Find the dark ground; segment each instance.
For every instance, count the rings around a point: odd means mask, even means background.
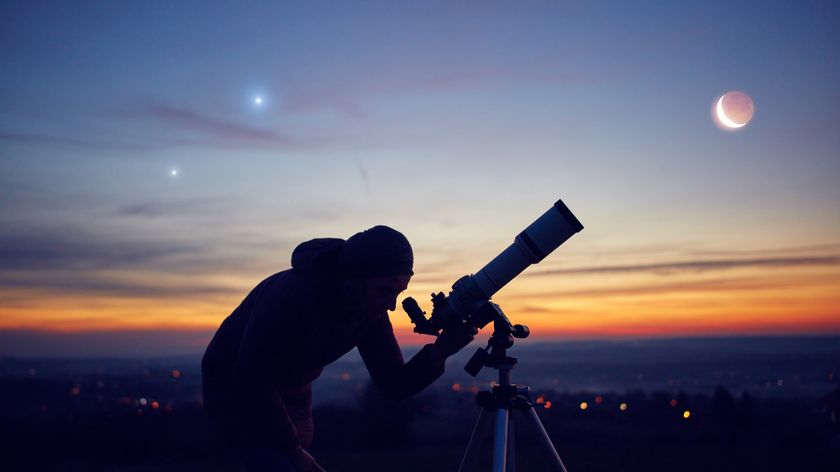
[[[690,366],[640,358],[631,373],[644,365],[647,389],[571,389],[537,386],[539,378],[531,377],[539,414],[569,471],[833,471],[840,470],[840,425],[838,419],[840,388],[832,370],[811,379],[807,369],[772,382],[754,373],[768,370],[767,359],[749,357],[760,365],[746,373],[744,361],[728,357],[742,374],[737,380],[718,359],[704,358]],[[45,360],[0,358],[0,470],[115,471],[238,470],[216,441],[201,406],[197,359],[141,360]],[[316,404],[316,440],[311,451],[328,471],[456,471],[478,413],[473,391],[488,384],[465,379],[457,385],[446,377],[418,396],[399,404],[382,399],[352,360],[324,373],[316,397],[330,399]],[[534,433],[515,420],[518,471],[546,471],[544,452],[535,448]],[[578,386],[600,376],[609,377],[616,367],[600,359],[582,370]],[[827,365],[840,366],[834,354],[798,360],[824,371]],[[688,377],[731,379],[717,387],[686,387]],[[574,384],[575,377],[566,371],[547,368],[546,386],[555,376]],[[673,371],[692,372],[675,386]],[[754,378],[754,387],[737,390],[731,385],[748,386],[742,377]],[[777,365],[791,370],[790,352]],[[710,363],[715,375],[705,375],[699,365]],[[777,392],[797,382],[801,386],[782,395]],[[574,361],[566,351],[565,358],[579,370],[584,363]],[[666,373],[660,384],[652,379],[659,370]],[[489,443],[484,466],[478,470],[489,470]],[[629,357],[618,356],[624,372]],[[447,375],[463,375],[454,367]],[[492,378],[492,372],[482,372],[482,378]],[[529,377],[523,365],[520,377]]]

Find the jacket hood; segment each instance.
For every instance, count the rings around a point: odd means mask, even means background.
[[[339,256],[345,240],[338,238],[317,238],[299,244],[292,253],[291,260],[292,268],[297,272],[307,277],[324,278],[335,278],[339,276]]]

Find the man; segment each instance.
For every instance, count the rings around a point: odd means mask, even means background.
[[[459,327],[444,330],[434,343],[426,345],[406,364],[394,335],[387,312],[396,308],[397,296],[406,289],[413,272],[413,253],[408,241],[400,232],[385,226],[376,226],[345,240],[331,238],[315,239],[299,245],[292,254],[292,268],[270,276],[259,284],[221,325],[207,349],[202,364],[205,408],[226,442],[239,450],[250,470],[285,470],[303,472],[323,470],[306,450],[313,439],[311,384],[326,366],[356,346],[376,386],[389,398],[401,399],[421,391],[443,373],[445,359],[470,343],[475,333]]]

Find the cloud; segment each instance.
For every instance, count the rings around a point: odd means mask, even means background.
[[[141,151],[159,149],[160,146],[147,143],[143,143],[124,141],[119,141],[96,139],[86,139],[71,137],[58,136],[40,133],[22,133],[0,132],[0,141],[18,144],[37,146],[49,146],[67,148],[73,148],[91,150],[128,150]]]
[[[157,103],[151,103],[131,109],[124,109],[104,113],[104,117],[113,122],[115,118],[151,121],[160,127],[148,129],[139,134],[135,125],[131,125],[131,136],[120,136],[119,130],[110,129],[106,132],[99,130],[76,130],[73,137],[59,136],[46,133],[0,132],[0,142],[33,146],[44,146],[73,149],[111,151],[154,151],[174,147],[246,147],[276,149],[295,148],[312,148],[350,143],[356,145],[361,144],[350,137],[331,136],[327,137],[294,137],[278,131],[221,119],[193,109]]]
[[[656,274],[687,272],[697,272],[746,268],[776,268],[826,266],[833,266],[840,263],[840,257],[832,255],[826,256],[804,257],[774,257],[743,259],[721,259],[677,261],[656,263],[617,265],[608,265],[538,271],[530,272],[522,275],[528,277],[535,277],[562,274],[594,274],[617,273],[658,273]]]
[[[726,257],[731,258],[736,257],[767,256],[801,254],[806,254],[808,253],[818,255],[840,250],[840,243],[826,243],[822,244],[817,244],[766,249],[759,249],[719,250],[700,250],[687,252],[693,256],[712,257]]]
[[[141,266],[165,258],[195,254],[204,250],[196,241],[186,242],[145,241],[124,239],[114,240],[88,233],[72,227],[54,227],[37,230],[31,229],[0,234],[0,264],[4,271],[13,270],[62,269],[83,270]]]
[[[132,297],[223,296],[241,292],[241,288],[230,282],[231,275],[256,273],[257,277],[288,266],[287,257],[281,254],[293,243],[288,240],[267,237],[264,233],[239,227],[223,233],[218,227],[201,227],[191,222],[189,235],[162,237],[150,225],[157,224],[160,216],[168,217],[161,205],[154,203],[144,203],[118,209],[118,215],[155,220],[118,222],[98,232],[94,226],[87,228],[73,224],[45,226],[23,224],[0,231],[0,288],[29,293],[61,293]],[[179,211],[206,204],[206,200],[187,200]],[[206,275],[209,274],[225,275],[227,282]],[[268,255],[277,254],[277,264],[272,264]],[[160,223],[170,226],[170,221],[165,220]],[[137,223],[142,223],[142,230],[138,230]]]
[[[138,271],[131,277],[117,277],[113,275],[87,271],[51,271],[36,273],[16,273],[0,272],[0,285],[6,289],[25,290],[28,296],[19,298],[10,297],[5,308],[37,306],[39,302],[37,294],[52,294],[61,293],[77,295],[102,295],[135,298],[201,298],[243,295],[243,288],[223,285],[185,275],[174,280],[170,277],[164,280],[151,274]]]
[[[109,117],[145,120],[161,127],[147,131],[147,140],[156,142],[160,146],[220,147],[270,149],[306,149],[351,145],[358,146],[366,143],[351,136],[340,136],[334,133],[327,136],[314,136],[292,135],[273,129],[244,124],[233,120],[221,119],[207,112],[182,106],[176,106],[154,102],[150,102],[133,108],[118,110],[110,113]]]
[[[206,134],[224,139],[288,146],[299,144],[294,140],[280,133],[271,130],[243,125],[233,122],[218,119],[187,108],[158,104],[152,104],[142,110],[141,114],[173,124],[199,131]]]
[[[359,173],[361,179],[364,186],[365,192],[366,195],[370,196],[372,192],[371,187],[370,180],[366,169],[361,160],[357,160],[357,169]]]
[[[213,331],[209,329],[172,329],[75,332],[60,332],[25,329],[5,329],[0,331],[0,355],[11,355],[27,357],[57,356],[64,357],[157,357],[169,355],[201,355],[212,337]]]
[[[230,203],[227,198],[218,198],[207,197],[201,198],[184,199],[175,201],[147,201],[124,206],[117,209],[116,216],[133,217],[141,217],[150,218],[176,215],[183,216],[212,214],[216,215],[223,211],[226,206]]]
[[[572,297],[580,297],[584,298],[597,297],[651,295],[662,295],[675,292],[684,293],[723,292],[761,290],[775,289],[790,286],[790,282],[783,280],[759,280],[752,278],[725,278],[727,279],[703,280],[682,282],[676,283],[635,285],[623,286],[610,286],[580,289],[563,290],[535,293],[523,293],[507,295],[509,299],[527,299],[531,300],[546,299],[566,299]]]

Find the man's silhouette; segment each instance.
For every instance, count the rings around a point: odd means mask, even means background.
[[[388,397],[401,399],[421,391],[444,372],[444,360],[474,339],[471,333],[459,328],[444,330],[434,343],[426,345],[405,363],[386,311],[395,309],[397,296],[406,288],[413,273],[413,255],[409,242],[401,233],[386,226],[376,226],[345,240],[330,238],[315,239],[300,244],[292,254],[292,268],[270,276],[259,284],[221,325],[207,349],[202,364],[205,408],[226,441],[240,452],[251,470],[321,471],[321,467],[306,451],[313,439],[311,384],[326,366],[356,347],[377,387]]]

